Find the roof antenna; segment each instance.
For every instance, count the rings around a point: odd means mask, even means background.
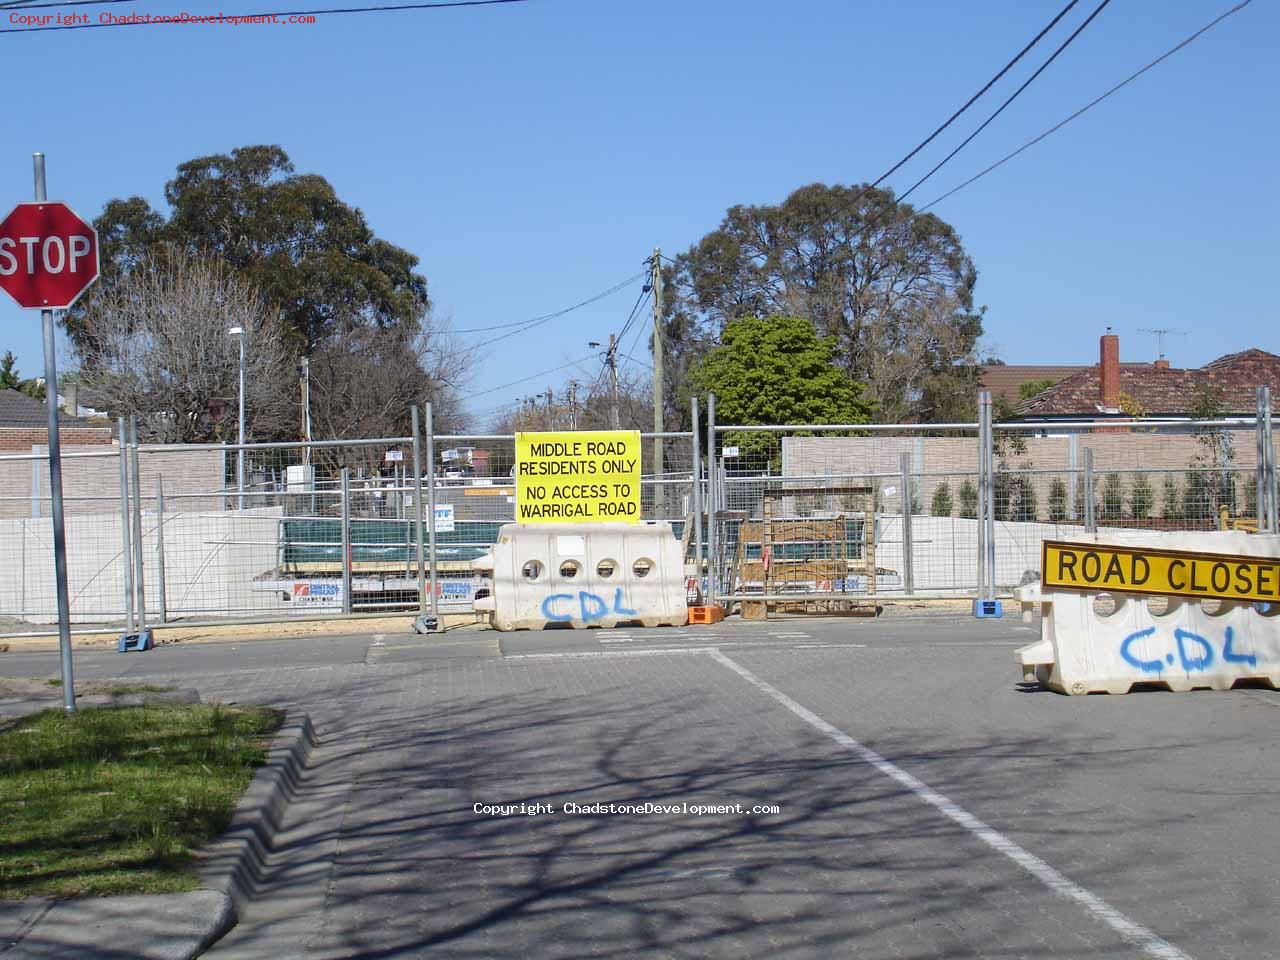
[[[1149,333],[1153,335],[1157,356],[1157,361],[1166,359],[1165,348],[1166,337],[1171,336],[1188,336],[1187,332],[1168,328],[1140,328],[1138,332],[1143,333]]]

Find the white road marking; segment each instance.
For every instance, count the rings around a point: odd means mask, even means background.
[[[1130,944],[1149,956],[1165,960],[1191,960],[1190,956],[1108,904],[1099,897],[1067,878],[1050,865],[965,810],[915,777],[865,746],[717,650],[712,650],[709,655],[773,700],[880,772],[894,780],[941,813],[1020,866],[1056,894],[1073,901],[1111,928]]]
[[[704,655],[714,649],[705,647],[678,647],[673,648],[635,650],[562,652],[510,655],[503,658],[505,660],[549,660],[624,658],[677,654],[691,654]]]
[[[863,649],[868,648],[866,644],[826,643],[810,643],[808,644],[798,644],[793,647],[797,650],[808,649]]]

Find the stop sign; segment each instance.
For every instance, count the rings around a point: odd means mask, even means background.
[[[0,224],[0,287],[24,308],[64,309],[71,306],[99,276],[99,255],[96,231],[63,203],[55,202],[28,202],[18,204]]]

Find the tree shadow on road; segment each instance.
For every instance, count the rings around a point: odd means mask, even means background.
[[[270,956],[279,952],[282,922],[291,922],[306,940],[306,956],[371,960],[414,956],[487,957],[777,956],[948,957],[1128,956],[1134,951],[1116,935],[883,773],[771,704],[704,656],[673,656],[628,660],[624,670],[603,660],[434,664],[417,669],[354,672],[346,681],[295,698],[310,709],[325,739],[297,790],[291,820],[265,864],[242,928],[211,956]],[[1016,840],[1064,852],[1072,881],[1109,891],[1160,874],[1169,900],[1201,903],[1198,923],[1212,921],[1211,879],[1187,868],[1185,853],[1152,847],[1142,863],[1117,862],[1108,845],[1134,827],[1133,812],[1086,805],[1067,818],[1035,806],[1081,767],[1101,774],[1141,760],[1137,752],[1064,736],[955,737],[953,731],[915,730],[875,741],[876,750],[981,817],[985,810],[1018,811]],[[676,812],[564,812],[569,805],[676,805]],[[1178,827],[1176,816],[1146,815],[1140,828],[1155,832]],[[733,813],[686,813],[684,805],[734,805]],[[1076,760],[1025,765],[1076,748]],[[521,814],[519,805],[551,804],[555,813]],[[1211,816],[1229,816],[1226,799]]]

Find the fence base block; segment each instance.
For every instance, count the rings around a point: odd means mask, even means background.
[[[438,622],[436,618],[428,616],[422,616],[415,619],[414,624],[414,629],[416,633],[424,635],[436,633],[438,628]]]
[[[981,619],[998,619],[1002,617],[1002,602],[999,600],[973,600],[973,617]]]
[[[118,641],[118,653],[137,652],[143,652],[153,649],[155,645],[153,635],[150,630],[145,630],[138,634],[121,636]]]
[[[713,624],[724,620],[724,608],[717,605],[689,606],[689,624]]]

